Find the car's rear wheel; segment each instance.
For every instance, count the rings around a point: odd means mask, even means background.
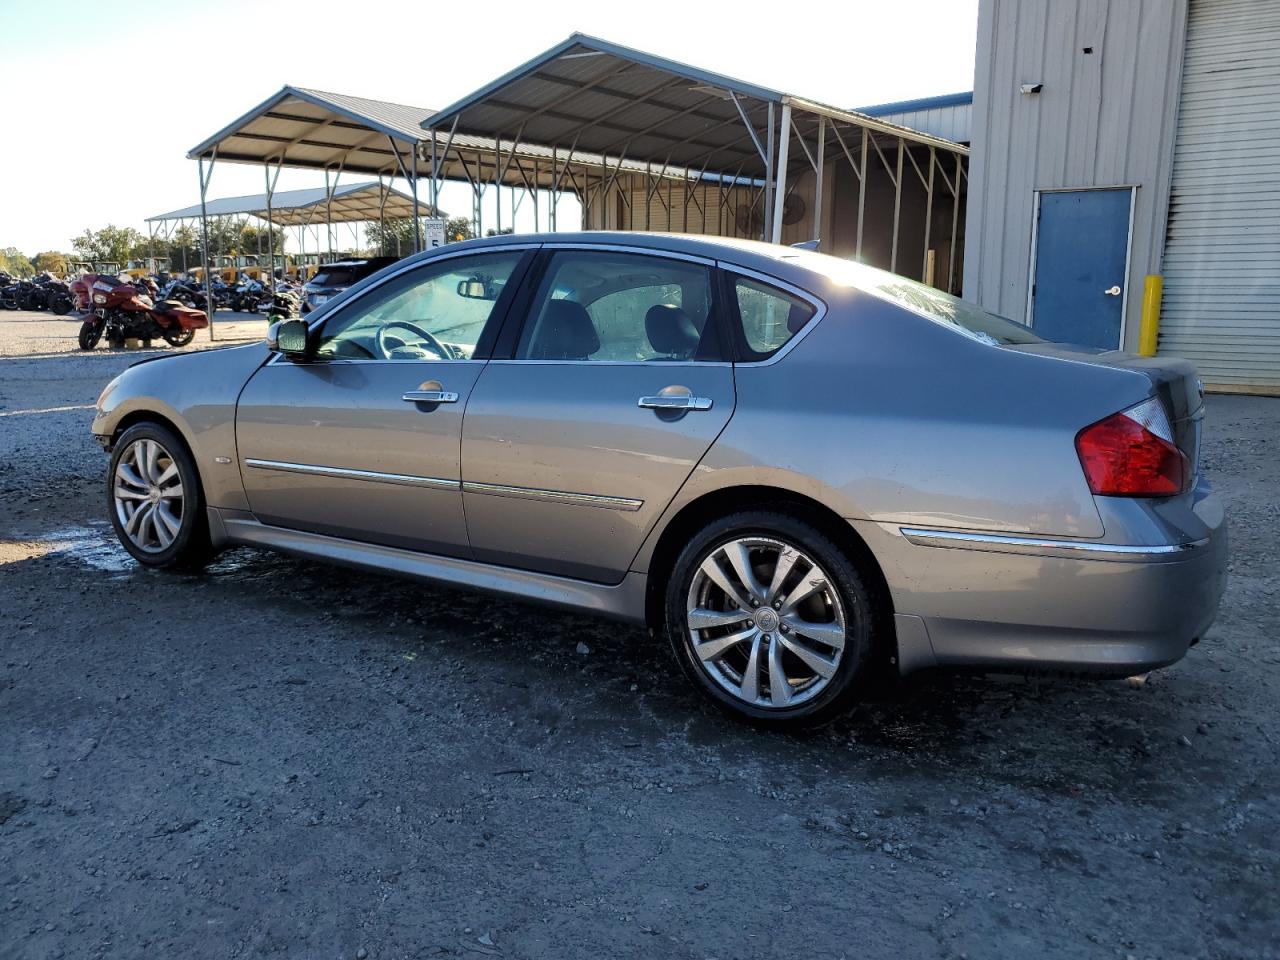
[[[795,516],[771,511],[746,511],[716,520],[693,537],[676,560],[666,590],[665,627],[675,655],[694,682],[719,706],[739,717],[774,726],[813,725],[831,719],[851,706],[870,658],[879,611],[873,608],[873,582],[821,529]]]
[[[108,496],[111,520],[122,545],[139,562],[149,566],[171,568],[195,568],[203,565],[212,555],[207,517],[199,477],[182,441],[167,428],[155,423],[139,423],[126,430],[115,445],[108,475]]]

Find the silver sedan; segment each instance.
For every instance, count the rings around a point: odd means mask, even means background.
[[[847,708],[883,664],[905,673],[936,666],[1129,674],[1176,662],[1212,623],[1225,582],[1224,510],[1197,466],[1203,395],[1188,363],[1063,347],[934,289],[854,263],[785,247],[705,238],[608,233],[503,237],[448,246],[395,264],[354,286],[306,319],[274,326],[265,343],[140,362],[105,387],[91,429],[111,455],[107,502],[122,544],[143,565],[197,567],[226,545],[251,545],[643,622],[665,637],[691,680],[721,707],[765,724],[814,723]]]

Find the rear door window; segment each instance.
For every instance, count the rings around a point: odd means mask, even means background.
[[[656,256],[619,252],[574,250],[553,253],[516,350],[515,359],[536,360],[618,362],[718,360],[723,356],[714,319],[710,268],[701,264]]]

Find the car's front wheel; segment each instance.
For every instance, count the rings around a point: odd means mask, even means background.
[[[665,627],[675,655],[695,683],[721,707],[738,716],[774,726],[814,725],[832,718],[850,707],[871,656],[878,618],[871,579],[820,529],[797,516],[769,511],[746,511],[719,519],[694,536],[676,560],[666,590]]]
[[[139,562],[149,566],[190,568],[199,567],[211,557],[210,538],[201,485],[194,465],[182,441],[167,428],[157,423],[139,423],[127,429],[115,444],[108,475],[108,498],[111,520],[122,545]]]

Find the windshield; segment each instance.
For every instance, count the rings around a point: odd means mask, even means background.
[[[837,284],[855,288],[910,310],[915,313],[979,341],[995,345],[1014,345],[1046,342],[1027,327],[987,311],[969,302],[922,283],[862,264],[820,254],[798,252],[792,259],[831,278]]]
[[[348,286],[354,284],[357,278],[357,267],[324,267],[310,281],[311,286]]]

